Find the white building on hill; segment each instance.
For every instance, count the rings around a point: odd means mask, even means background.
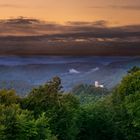
[[[100,85],[98,81],[95,81],[95,87],[98,88],[104,88],[104,85]]]

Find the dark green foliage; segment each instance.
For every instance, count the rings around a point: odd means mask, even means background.
[[[46,118],[44,114],[42,114],[37,118],[35,119],[32,112],[28,111],[29,110],[24,110],[20,108],[20,105],[22,98],[18,97],[15,93],[16,92],[12,91],[1,90],[0,93],[0,140],[32,140],[32,139],[36,140],[40,139],[44,140],[49,139],[47,140],[52,140],[53,137],[49,128],[49,127],[47,116]]]
[[[4,89],[2,90],[0,90],[0,104],[9,105],[13,104],[14,103],[18,103],[20,99],[20,97],[16,95],[15,91],[11,90],[8,91]]]
[[[88,95],[97,96],[103,96],[108,94],[108,90],[105,88],[98,88],[93,85],[81,84],[76,86],[75,86],[72,91],[73,94],[78,95],[84,94]]]
[[[51,137],[51,131],[49,130],[47,118],[43,115],[39,117],[39,118],[35,120],[33,116],[30,111],[25,110],[21,110],[18,105],[12,104],[14,105],[8,106],[1,105],[0,108],[1,109],[0,114],[0,133],[1,135],[0,139],[3,140],[32,140],[32,139],[36,140],[40,139],[44,140],[48,138],[49,140]]]
[[[130,74],[129,74],[125,77],[123,79],[121,83],[115,90],[113,96],[114,96],[113,100],[114,98],[114,102],[122,102],[125,98],[127,96],[131,94],[133,94],[140,91],[140,71],[137,71],[137,72]]]
[[[53,80],[47,83],[46,84],[35,89],[30,93],[28,97],[23,100],[22,105],[23,108],[26,109],[30,110],[34,112],[35,117],[37,117],[45,111],[46,117],[50,118],[49,123],[50,123],[50,127],[53,133],[58,136],[59,139],[65,140],[74,139],[71,137],[74,137],[77,133],[76,123],[75,121],[76,117],[77,113],[76,115],[79,105],[79,101],[71,94],[63,94],[61,91],[61,81],[58,77],[54,77]]]
[[[39,87],[32,90],[27,97],[27,98],[24,99],[22,103],[22,107],[25,108],[30,109],[28,110],[32,110],[34,111],[34,115],[36,116],[41,114],[41,113],[45,111],[45,112],[50,113],[46,111],[52,110],[51,111],[58,109],[56,108],[59,108],[60,102],[60,97],[58,96],[62,96],[60,89],[61,91],[61,82],[60,78],[56,77],[51,81],[50,81],[44,85],[40,86]]]
[[[116,89],[112,95],[111,102],[112,100],[111,105],[114,113],[113,120],[115,122],[116,126],[121,133],[122,133],[124,138],[122,139],[131,140],[135,140],[140,139],[140,122],[138,118],[140,118],[140,71],[138,71],[127,75],[122,81],[121,83]]]
[[[128,74],[125,78],[124,76],[124,78],[119,86],[114,90],[112,95],[107,96],[98,100],[94,103],[88,104],[83,107],[81,112],[80,113],[80,118],[81,122],[80,127],[80,132],[78,136],[79,140],[131,140],[136,140],[140,139],[140,87],[140,71],[139,71]]]
[[[131,129],[129,128],[128,127],[125,131],[125,135],[126,134],[128,139],[138,140],[136,139],[140,138],[140,91],[138,92],[137,92],[133,95],[128,95],[130,96],[126,97],[124,104],[126,110],[129,117],[128,118],[127,122],[130,127],[131,125]]]
[[[22,98],[16,95],[14,91],[0,90],[0,140],[139,140],[140,138],[140,71],[135,68],[125,76],[122,81],[112,92],[112,94],[108,94],[109,92],[105,89],[96,88],[91,85],[79,85],[73,89],[73,94],[66,94],[61,91],[61,80],[58,76],[54,78],[46,84],[32,90],[27,97]]]
[[[107,109],[102,105],[92,105],[94,104],[86,106],[81,110],[80,115],[80,132],[78,136],[77,137],[78,140],[110,140],[114,138],[115,136],[114,131],[115,133],[115,130],[112,121],[110,117],[110,115]]]
[[[128,73],[132,74],[138,71],[140,71],[140,67],[134,66],[133,68],[128,71]]]
[[[71,92],[79,98],[80,102],[80,103],[85,104],[93,102],[93,103],[100,99],[101,98],[108,95],[109,93],[109,91],[105,88],[98,88],[93,85],[81,84],[76,86],[72,89],[72,90]]]

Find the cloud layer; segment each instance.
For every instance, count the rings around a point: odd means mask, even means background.
[[[23,8],[23,6],[19,5],[11,4],[0,4],[0,8]],[[24,8],[25,8],[26,7],[24,7]]]
[[[60,54],[83,55],[85,54],[88,55],[140,55],[140,25],[134,25],[114,27],[110,27],[107,21],[102,20],[93,22],[68,22],[64,25],[42,21],[36,19],[19,17],[19,18],[14,19],[0,20],[0,44],[1,54],[54,54],[58,55]]]
[[[98,9],[98,8],[100,9],[105,8],[109,8],[113,9],[117,10],[115,9],[121,10],[119,9],[128,10],[138,10],[139,12],[140,8],[140,5],[110,5],[106,6],[93,6],[89,8],[94,8]]]

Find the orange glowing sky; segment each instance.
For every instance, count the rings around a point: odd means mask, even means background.
[[[102,20],[106,20],[110,22],[110,23],[114,25],[135,24],[140,24],[140,0],[0,0],[0,17],[1,19],[5,18],[9,18],[13,17],[14,18],[19,16],[37,18],[48,21],[53,21],[61,23],[68,21],[89,21]]]

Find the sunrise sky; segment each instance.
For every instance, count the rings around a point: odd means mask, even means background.
[[[48,21],[54,21],[59,23],[63,23],[67,21],[91,21],[104,20],[109,21],[109,23],[113,25],[117,25],[140,24],[140,0],[0,0],[0,17],[1,19],[10,18],[14,18],[20,16],[35,18],[36,18]]]
[[[140,0],[0,0],[0,55],[32,55],[36,54],[43,55],[140,55]]]

